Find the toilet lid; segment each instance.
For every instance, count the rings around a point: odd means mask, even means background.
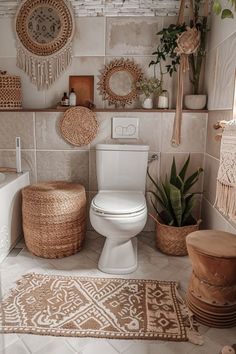
[[[140,211],[146,207],[146,201],[145,197],[142,192],[115,191],[100,191],[94,198],[92,202],[93,208],[98,211],[109,214],[128,214]]]

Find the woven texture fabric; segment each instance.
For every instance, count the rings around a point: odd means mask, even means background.
[[[26,275],[18,281],[16,288],[0,303],[0,330],[5,333],[27,333],[63,336],[96,337],[130,339],[153,339],[183,341],[188,341],[186,322],[183,316],[183,305],[177,291],[177,283],[152,280],[135,280],[107,278],[86,278],[36,274],[32,273]]]
[[[21,81],[20,77],[11,75],[3,74],[0,73],[0,109],[15,109],[22,108],[22,96],[21,85]]]
[[[216,201],[215,204],[218,209],[226,216],[232,221],[236,222],[236,118],[226,124],[222,135],[220,157],[220,164],[217,179]]]
[[[62,137],[68,142],[73,145],[78,146],[82,146],[90,144],[91,142],[96,136],[98,132],[98,124],[95,113],[89,109],[81,106],[70,108],[66,110],[60,123],[60,129]]]
[[[79,251],[82,247],[86,231],[86,198],[85,189],[82,185],[73,183],[60,182],[45,182],[32,185],[25,187],[22,192],[23,199],[22,204],[23,224],[24,236],[26,245],[30,252],[37,256],[48,258],[59,258],[71,255]]]
[[[185,226],[181,227],[175,227],[167,225],[160,223],[156,218],[156,244],[158,249],[162,252],[166,254],[177,256],[184,256],[188,254],[186,243],[186,238],[190,233],[195,231],[199,229],[200,220],[194,225]]]

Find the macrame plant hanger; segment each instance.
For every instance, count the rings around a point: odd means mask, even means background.
[[[184,76],[185,72],[189,70],[189,60],[188,56],[193,53],[197,50],[200,43],[200,36],[195,26],[195,22],[193,8],[193,0],[189,1],[190,6],[189,8],[190,12],[189,16],[193,23],[194,27],[192,28],[187,28],[187,30],[180,35],[177,41],[177,46],[176,51],[180,56],[180,63],[178,68],[177,77],[178,82],[177,85],[177,95],[176,110],[173,128],[173,132],[171,141],[172,145],[176,147],[180,145],[181,130],[182,114],[183,98],[184,82]],[[186,0],[181,0],[179,12],[178,16],[177,25],[180,25],[184,23],[184,16],[185,4]]]

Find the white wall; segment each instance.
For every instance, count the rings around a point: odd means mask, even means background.
[[[206,87],[208,95],[208,107],[209,111],[205,160],[204,198],[202,209],[203,219],[206,221],[204,227],[225,230],[236,234],[236,225],[231,223],[218,212],[214,207],[216,184],[216,177],[219,166],[220,150],[220,141],[216,141],[215,136],[220,132],[213,129],[213,125],[218,121],[223,120],[228,120],[232,119],[233,98],[235,82],[236,58],[236,18],[222,20],[217,16],[213,14],[209,39],[209,47],[206,70]]]

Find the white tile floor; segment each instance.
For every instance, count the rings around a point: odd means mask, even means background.
[[[116,340],[84,338],[68,338],[58,337],[14,334],[0,335],[0,354],[76,354],[115,354],[119,353],[130,354],[218,354],[223,346],[227,344],[231,345],[236,343],[236,328],[224,330],[209,328],[204,326],[200,326],[200,331],[204,336],[205,342],[203,346],[197,346],[187,342],[141,341],[143,340]],[[27,272],[37,272],[70,275],[110,277],[97,269],[97,263],[104,239],[94,232],[88,232],[85,245],[83,251],[73,256],[61,259],[49,260],[36,257],[30,254],[22,241],[16,247],[0,266],[0,295],[4,296],[10,288],[14,287],[14,282]],[[134,273],[120,277],[129,278],[137,278],[167,280],[179,281],[182,289],[185,290],[191,270],[191,266],[188,257],[170,257],[162,254],[155,249],[154,242],[154,235],[151,233],[144,233],[139,236],[138,251],[139,263],[138,269]]]

